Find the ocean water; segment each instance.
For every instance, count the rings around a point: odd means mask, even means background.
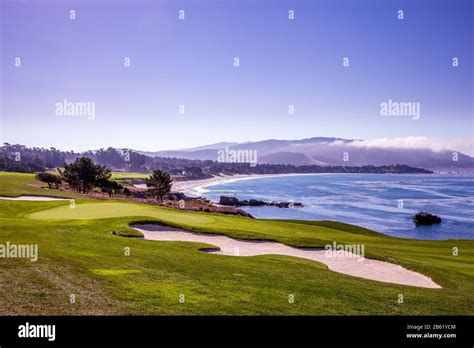
[[[304,204],[303,208],[246,207],[242,209],[258,218],[314,220],[333,220],[362,226],[391,236],[420,239],[474,239],[474,175],[470,174],[317,174],[313,175],[285,176],[233,180],[196,188],[193,193],[217,201],[221,195],[235,196],[240,199],[256,199],[268,201],[289,201],[300,202]],[[412,221],[413,214],[419,211],[425,211],[442,217],[442,223],[429,226],[416,226]]]

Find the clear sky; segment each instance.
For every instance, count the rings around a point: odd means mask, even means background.
[[[110,1],[23,1],[0,0],[1,32],[1,141],[26,145],[81,150],[110,146],[149,150],[185,148],[222,141],[253,141],[273,138],[290,139],[324,136],[364,139],[418,137],[467,140],[473,138],[473,0],[392,1],[384,0],[272,1],[268,0]],[[390,100],[420,103],[420,119],[380,116],[380,103]],[[95,118],[56,115],[56,103],[66,100],[73,102],[95,102]],[[459,67],[452,67],[452,57],[459,57]],[[288,20],[288,10],[294,10],[295,20]],[[185,20],[178,19],[179,10],[185,10]],[[295,114],[288,114],[289,104],[295,105]],[[399,9],[404,10],[404,20],[397,19]],[[124,67],[124,57],[130,57],[130,67]],[[240,57],[240,67],[234,67],[234,57]],[[343,57],[349,57],[349,67],[343,67]],[[70,20],[70,10],[75,10],[76,19]],[[179,112],[179,105],[185,105],[184,115]],[[21,59],[21,67],[15,66],[17,56]]]

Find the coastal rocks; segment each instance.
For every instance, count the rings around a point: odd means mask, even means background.
[[[249,218],[255,218],[250,214],[241,209],[232,207],[220,207],[212,206],[211,210],[210,212],[228,215],[232,215],[241,216]]]
[[[135,198],[144,199],[146,199],[148,196],[147,191],[132,190],[131,192],[131,196]]]
[[[184,193],[178,192],[169,192],[165,197],[166,199],[173,200],[181,200],[190,199]]]
[[[290,208],[299,207],[303,207],[303,204],[298,202],[271,202],[265,205],[274,206],[275,206],[279,208]]]
[[[166,202],[166,205],[173,208],[181,210],[194,211],[208,213],[216,213],[220,214],[241,216],[249,218],[253,218],[253,216],[241,209],[231,206],[220,206],[213,203],[207,200],[200,198],[192,198],[184,201],[184,205],[180,205],[178,201],[174,201],[170,200]]]
[[[275,201],[271,202],[267,202],[259,200],[252,199],[248,200],[239,200],[238,198],[229,196],[220,196],[219,204],[226,206],[274,206],[280,208],[284,208],[303,207],[303,204],[301,203],[289,201],[290,202],[277,202]]]
[[[162,201],[150,197],[145,190],[132,189],[130,197],[126,198],[128,200],[144,204],[163,206],[180,210],[193,211],[207,213],[216,213],[220,214],[240,216],[249,218],[253,218],[253,216],[243,210],[233,206],[230,204],[226,206],[218,205],[207,199],[202,197],[192,197],[180,192],[173,191],[165,195]]]
[[[413,217],[413,222],[417,225],[429,225],[434,224],[441,223],[441,219],[439,216],[430,214],[431,213],[423,212],[417,212]]]
[[[219,204],[222,205],[232,206],[236,206],[240,205],[238,199],[234,197],[224,196],[220,196]]]

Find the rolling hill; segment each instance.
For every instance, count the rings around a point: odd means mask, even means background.
[[[403,164],[411,166],[437,170],[472,171],[474,167],[474,158],[465,154],[451,150],[435,151],[429,148],[404,148],[388,147],[366,146],[359,140],[328,137],[315,137],[299,140],[279,140],[273,139],[255,142],[237,143],[220,143],[191,149],[168,151],[140,152],[149,156],[172,157],[196,160],[217,160],[217,151],[226,148],[230,150],[246,150],[257,151],[258,163],[275,164],[308,165],[316,165],[327,166],[344,165],[357,166],[372,165],[376,166],[396,164]]]

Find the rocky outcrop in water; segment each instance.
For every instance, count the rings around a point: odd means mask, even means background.
[[[429,225],[434,224],[441,223],[441,219],[439,216],[430,214],[431,213],[423,212],[417,212],[413,217],[413,222],[417,225]]]
[[[286,202],[278,202],[274,201],[270,202],[252,199],[248,200],[239,200],[238,198],[230,196],[220,196],[219,205],[239,207],[244,206],[274,206],[280,208],[284,208],[303,207],[303,203],[294,202],[290,201]]]

